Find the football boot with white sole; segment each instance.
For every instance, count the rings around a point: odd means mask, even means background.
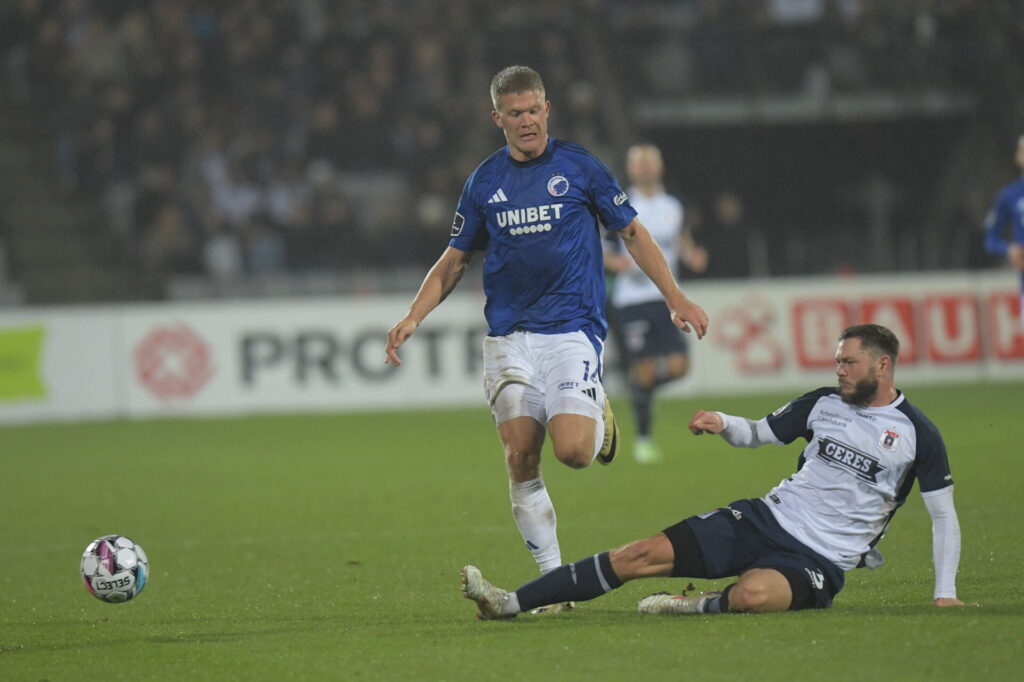
[[[495,620],[512,618],[516,614],[504,614],[504,608],[509,600],[509,595],[506,590],[495,587],[483,578],[478,568],[468,564],[460,572],[461,589],[465,597],[476,602],[479,610],[478,617],[484,620]]]

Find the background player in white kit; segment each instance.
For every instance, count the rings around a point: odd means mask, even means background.
[[[598,223],[621,234],[629,252],[658,287],[678,327],[703,337],[708,323],[706,313],[680,291],[660,251],[642,224],[610,171],[582,147],[547,136],[547,119],[551,106],[538,73],[526,67],[514,66],[501,70],[491,82],[492,120],[503,132],[508,144],[481,163],[468,179],[458,205],[448,247],[429,272],[405,316],[388,332],[387,361],[399,365],[398,348],[412,335],[426,316],[456,287],[475,251],[484,252],[485,313],[489,328],[484,345],[485,389],[504,449],[514,520],[542,572],[561,565],[554,509],[540,472],[540,456],[546,433],[551,436],[555,457],[573,468],[587,467],[598,455],[603,463],[611,462],[617,447],[617,429],[601,383],[603,341],[606,333],[604,273]]]
[[[657,287],[623,250],[619,239],[608,239],[605,257],[606,268],[616,274],[611,291],[611,302],[617,313],[623,352],[626,358],[636,427],[636,438],[633,450],[634,458],[641,463],[655,463],[662,457],[652,438],[653,396],[659,386],[685,376],[690,366],[686,338],[665,314],[663,299]],[[706,251],[695,244],[684,224],[684,207],[680,201],[666,192],[662,183],[664,167],[661,151],[653,144],[639,144],[630,148],[627,154],[627,173],[632,184],[627,191],[631,203],[671,267],[681,258],[693,272],[703,272],[707,263]]]
[[[462,571],[463,592],[476,602],[484,619],[507,618],[545,603],[596,598],[632,579],[648,577],[740,578],[722,591],[695,596],[655,594],[637,604],[641,613],[721,613],[729,611],[765,612],[828,607],[843,585],[845,571],[864,566],[875,568],[882,563],[876,545],[917,480],[932,521],[933,559],[935,571],[934,603],[939,606],[964,605],[956,597],[955,581],[960,555],[960,532],[953,501],[953,483],[943,442],[937,428],[895,388],[893,372],[900,344],[889,329],[871,324],[849,327],[842,333],[836,355],[837,387],[814,390],[758,421],[716,412],[697,411],[689,425],[693,434],[718,433],[733,446],[754,447],[766,444],[787,444],[799,437],[807,439],[795,473],[759,499],[739,500],[712,512],[689,517],[653,537],[564,566],[510,592],[491,586],[472,565]]]

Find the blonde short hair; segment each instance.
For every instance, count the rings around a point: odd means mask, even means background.
[[[545,100],[545,90],[543,82],[539,74],[531,68],[526,66],[516,65],[504,68],[493,77],[490,87],[490,93],[494,109],[498,110],[501,97],[508,94],[517,94],[529,92],[536,92],[540,94],[541,99]]]

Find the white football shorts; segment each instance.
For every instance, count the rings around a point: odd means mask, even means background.
[[[603,441],[603,410],[605,395],[601,379],[602,358],[588,336],[581,331],[559,334],[546,334],[518,331],[506,336],[486,337],[483,345],[485,394],[497,425],[518,417],[529,416],[545,426],[552,417],[558,414],[577,414],[593,418],[597,424],[596,443]]]

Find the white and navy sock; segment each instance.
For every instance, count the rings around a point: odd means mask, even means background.
[[[715,614],[728,613],[729,609],[729,593],[734,585],[731,584],[724,589],[721,595],[707,598],[701,606],[702,613],[710,613]]]
[[[561,556],[556,530],[556,514],[542,477],[523,482],[510,481],[509,488],[513,516],[523,539],[533,555],[542,573],[561,566]]]
[[[569,564],[561,566],[519,587],[515,593],[519,608],[525,612],[541,606],[572,601],[586,601],[597,597],[619,587],[623,584],[612,569],[609,553],[605,552]]]

